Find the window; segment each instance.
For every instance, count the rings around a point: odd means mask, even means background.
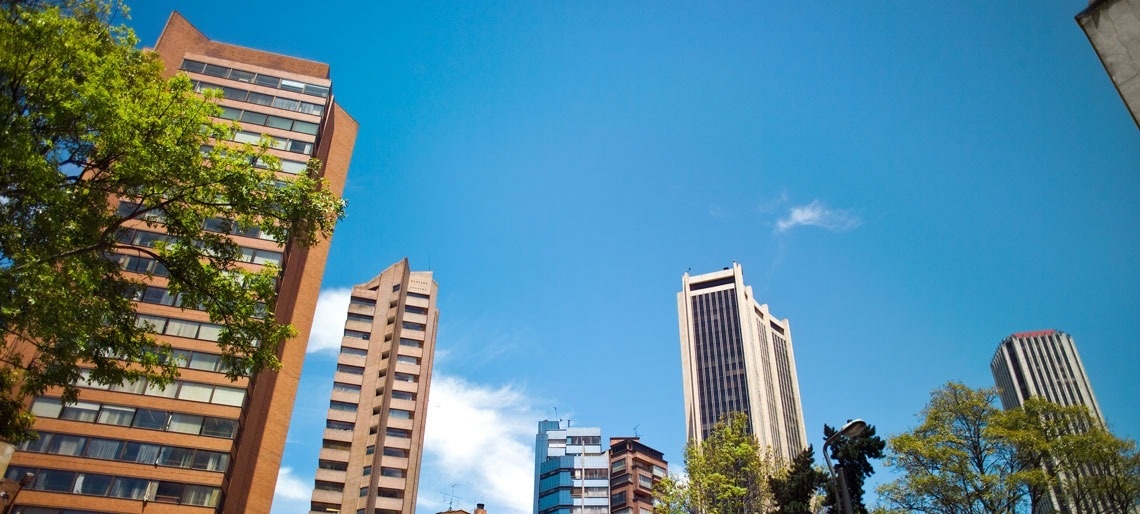
[[[403,321],[402,325],[404,329],[423,331],[427,329],[425,324],[407,321]]]
[[[423,342],[411,339],[405,338],[400,338],[400,345],[412,347],[417,348],[423,348]]]
[[[208,417],[203,421],[202,435],[215,437],[228,438],[233,438],[236,431],[237,421],[232,419],[228,419]]]
[[[75,473],[68,471],[41,469],[35,478],[32,488],[36,490],[58,492],[69,492],[75,479]]]
[[[136,412],[132,426],[139,428],[162,430],[165,428],[168,418],[168,412],[151,409],[138,408]]]
[[[164,466],[187,468],[191,466],[194,451],[192,449],[173,447],[164,447],[160,452],[157,464]]]
[[[376,300],[372,299],[361,298],[353,296],[354,297],[350,297],[350,307],[356,307],[356,310],[361,311],[362,313],[371,315],[375,313]]]
[[[641,487],[648,489],[653,489],[653,480],[650,476],[638,474],[638,482]]]
[[[64,405],[60,415],[60,419],[90,422],[94,422],[97,416],[100,404],[96,403],[78,401],[73,404]]]
[[[393,457],[404,458],[408,458],[408,450],[399,448],[388,447],[384,447],[383,451],[383,455]]]
[[[331,491],[339,492],[343,490],[344,485],[340,483],[327,481],[317,480],[315,484],[314,488],[318,490]]]
[[[386,430],[386,435],[390,437],[403,438],[410,438],[411,434],[409,430],[388,427]]]
[[[371,445],[366,447],[366,455],[373,455],[375,452],[375,445]]]
[[[372,323],[374,318],[370,315],[366,315],[349,312],[347,315],[347,321],[354,321],[359,322]]]
[[[362,476],[370,476],[372,472],[372,466],[370,465],[368,466],[364,466],[362,469]]]
[[[201,432],[203,421],[203,416],[179,413],[172,413],[170,419],[170,423],[167,430],[171,432],[176,432],[197,435]]]
[[[404,355],[397,355],[397,362],[408,364],[419,365],[421,360],[417,357],[408,356]]]
[[[187,484],[184,491],[181,502],[182,504],[212,507],[216,506],[220,496],[220,488],[214,487]]]
[[[113,477],[108,475],[95,474],[89,473],[80,473],[77,476],[72,492],[78,494],[102,496],[106,496],[111,484]]]
[[[428,310],[427,308],[409,305],[405,305],[405,312],[415,314],[426,315]]]
[[[363,367],[347,365],[345,364],[337,364],[337,371],[340,372],[357,375],[363,375],[364,371]]]
[[[396,381],[407,382],[414,383],[418,381],[418,377],[416,375],[405,373],[396,373],[394,377]]]
[[[326,420],[326,428],[334,430],[348,431],[352,431],[354,428],[354,423],[334,420]]]
[[[322,444],[322,448],[334,450],[347,451],[351,448],[351,443],[345,442],[324,439]]]
[[[154,464],[157,460],[161,446],[156,445],[129,441],[124,444],[123,452],[119,460],[149,464]]]
[[[52,454],[72,456],[80,456],[83,448],[86,438],[67,434],[55,434],[47,446],[46,452]]]
[[[343,462],[320,459],[318,462],[318,468],[336,471],[347,471],[347,463]]]
[[[334,410],[346,412],[356,412],[358,407],[357,404],[338,401],[332,400],[330,403],[330,410]]]
[[[113,460],[117,459],[121,450],[123,443],[122,441],[107,439],[92,438],[88,443],[86,448],[85,455],[90,458],[109,460]]]
[[[395,419],[412,419],[412,412],[406,410],[398,409],[389,409],[389,417]]]
[[[342,345],[340,352],[343,355],[362,357],[366,357],[368,353],[367,350],[349,347],[343,347]]]
[[[32,414],[38,417],[51,418],[59,418],[62,408],[62,404],[60,400],[55,398],[37,398],[33,403],[31,410]]]
[[[399,400],[415,400],[415,394],[409,392],[395,390],[391,392],[391,398]]]
[[[344,332],[344,337],[364,340],[368,340],[370,337],[370,333],[360,331],[345,329]]]
[[[194,369],[208,371],[215,371],[219,369],[221,356],[212,354],[195,352],[190,359],[187,367]]]
[[[209,402],[213,391],[213,386],[189,382],[184,382],[178,393],[177,398],[185,400],[204,402]]]
[[[408,292],[408,296],[413,298],[424,299],[426,300],[431,298],[429,295],[413,292]]]
[[[213,397],[210,403],[239,407],[243,405],[245,394],[244,389],[219,386],[215,386]]]
[[[362,388],[358,385],[349,384],[338,382],[334,382],[333,387],[333,391],[337,391],[344,392],[360,394]]]
[[[190,468],[202,470],[224,472],[228,468],[229,455],[225,453],[205,450],[197,450],[194,455],[194,459]]]
[[[406,471],[402,469],[397,468],[381,467],[381,476],[397,478],[406,478]]]

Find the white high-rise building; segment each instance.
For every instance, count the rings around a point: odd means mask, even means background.
[[[751,287],[744,284],[741,265],[734,263],[732,267],[715,272],[692,276],[684,273],[678,306],[687,433],[690,440],[702,441],[725,414],[738,411],[748,416],[751,430],[762,444],[771,447],[779,458],[790,462],[807,444],[789,322],[772,316],[767,305],[756,301]]]

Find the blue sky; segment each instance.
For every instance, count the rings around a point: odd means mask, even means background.
[[[991,386],[988,364],[999,341],[1012,332],[1056,327],[1074,336],[1109,424],[1120,436],[1140,437],[1139,331],[1140,327],[1140,136],[1074,17],[1085,1],[635,3],[575,2],[331,3],[198,1],[134,2],[132,24],[145,44],[153,44],[171,9],[177,9],[213,39],[331,63],[335,96],[361,124],[346,192],[350,215],[337,229],[324,281],[322,323],[336,333],[338,293],[407,255],[415,269],[431,269],[440,285],[441,322],[419,512],[436,513],[453,490],[460,508],[484,501],[493,514],[513,514],[529,510],[532,437],[539,419],[557,414],[581,425],[602,426],[604,437],[634,433],[679,464],[684,434],[675,297],[683,271],[703,273],[740,261],[748,282],[775,315],[790,319],[809,439],[819,441],[823,425],[861,416],[886,436],[912,427],[931,390],[949,380]],[[274,513],[289,514],[306,510],[335,357],[319,334],[305,367]]]

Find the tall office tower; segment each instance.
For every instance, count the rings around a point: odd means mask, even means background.
[[[22,445],[12,459],[8,479],[34,472],[35,478],[20,494],[14,512],[42,514],[132,512],[160,513],[269,512],[329,246],[327,239],[310,248],[292,247],[248,230],[233,235],[253,270],[269,263],[281,265],[276,318],[297,328],[298,335],[279,346],[280,372],[264,372],[248,380],[229,381],[219,369],[218,326],[211,324],[205,311],[175,307],[159,268],[151,259],[125,255],[118,257],[129,272],[153,271],[156,276],[136,304],[139,317],[156,327],[157,338],[173,347],[182,367],[179,379],[161,391],[141,382],[108,388],[83,382],[79,402],[64,406],[52,392],[33,401],[40,440]],[[222,88],[223,118],[240,120],[243,130],[236,135],[238,141],[255,140],[264,132],[278,141],[268,152],[281,158],[283,180],[305,168],[307,160],[315,156],[323,162],[322,174],[337,195],[343,188],[358,126],[334,101],[326,64],[209,40],[176,12],[170,18],[155,48],[170,76],[183,70],[202,88]],[[164,236],[140,220],[127,227],[124,243],[141,244]]]
[[[414,514],[415,510],[438,316],[436,301],[438,286],[433,280],[431,272],[412,272],[406,258],[389,267],[367,283],[354,286],[349,305],[312,495],[311,513]]]
[[[661,479],[668,475],[667,464],[662,453],[641,443],[638,437],[611,437],[609,453],[610,463],[610,476],[611,514],[652,514],[654,509],[653,486]]]
[[[539,422],[535,449],[534,514],[608,514],[610,501],[609,490],[609,459],[601,447],[601,429],[596,427],[562,427],[559,421],[544,420]]]
[[[1140,35],[1140,0],[1090,0],[1089,5],[1076,16],[1076,20],[1085,33],[1136,124],[1140,127]]]
[[[762,445],[771,447],[779,457],[789,462],[807,445],[791,338],[789,321],[776,319],[769,312],[768,305],[757,302],[750,287],[744,284],[741,266],[735,262],[732,267],[720,271],[694,276],[685,273],[682,279],[682,290],[678,295],[678,306],[687,434],[690,440],[702,441],[724,415],[735,411],[744,413],[748,417],[750,429]]]
[[[1104,418],[1095,397],[1072,337],[1063,332],[1050,329],[1012,334],[1001,342],[991,362],[991,369],[1004,410],[1019,408],[1028,398],[1036,396],[1064,406],[1082,405],[1088,407],[1092,415],[1103,424]],[[1054,512],[1103,512],[1099,506],[1087,505],[1061,505],[1057,491],[1050,491],[1050,503]]]

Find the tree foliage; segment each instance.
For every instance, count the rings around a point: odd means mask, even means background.
[[[1140,455],[1133,441],[1120,439],[1111,434],[1085,406],[1061,406],[1040,398],[1029,398],[1020,408],[999,413],[995,418],[992,432],[993,436],[1014,447],[1020,460],[1033,469],[1027,475],[1026,485],[1032,506],[1049,501],[1048,492],[1053,491],[1062,507],[1072,512],[1096,511],[1122,514],[1136,512],[1140,505]]]
[[[683,482],[671,477],[662,480],[655,486],[654,493],[658,503],[654,512],[670,514],[690,514],[766,513],[775,512],[775,502],[769,481],[778,474],[778,467],[769,449],[761,449],[757,440],[748,429],[748,419],[743,413],[733,412],[717,423],[706,439],[699,444],[691,441],[686,447],[685,458],[688,481]]]
[[[863,484],[875,471],[869,459],[883,459],[886,442],[877,436],[874,425],[868,425],[862,433],[854,437],[840,436],[830,446],[830,455],[836,467],[842,469],[850,496],[853,512],[860,513],[869,512],[863,501],[864,491]],[[828,488],[827,497],[824,503],[839,511],[833,489]],[[836,433],[838,429],[824,424],[824,440],[828,439]]]
[[[829,478],[828,474],[814,467],[814,448],[810,445],[794,458],[785,474],[772,478],[772,487],[778,514],[813,514],[812,502],[822,487],[826,485]]]
[[[291,247],[309,246],[330,233],[345,207],[318,176],[319,163],[311,160],[308,171],[288,181],[277,180],[278,162],[260,146],[228,144],[238,126],[212,121],[220,111],[215,94],[197,95],[185,75],[165,80],[157,56],[139,49],[133,32],[108,21],[124,9],[105,0],[40,1],[10,0],[0,2],[0,264],[0,438],[15,442],[32,436],[32,417],[23,407],[27,398],[59,385],[65,402],[76,400],[81,368],[90,369],[90,380],[104,385],[144,379],[165,385],[178,374],[168,346],[156,341],[134,315],[132,300],[157,270],[168,277],[168,290],[184,307],[208,311],[210,321],[223,326],[218,341],[227,375],[233,378],[280,366],[275,348],[296,330],[275,320],[274,307],[279,269],[271,264],[257,268],[244,265],[242,250],[224,233],[203,229],[208,218],[222,218],[221,231],[256,230]],[[130,256],[154,259],[159,267],[146,268],[146,275],[125,273],[119,262]],[[131,228],[169,234],[137,245]]]
[[[1140,457],[1133,442],[1114,437],[1083,407],[1063,407],[1033,397],[1022,408],[1001,412],[995,407],[996,391],[992,389],[973,389],[953,381],[934,391],[921,416],[923,422],[913,430],[890,438],[888,464],[901,473],[902,477],[877,489],[881,499],[893,510],[941,514],[993,513],[1006,514],[1034,512],[1039,502],[1048,502],[1048,491],[1056,491],[1061,505],[1071,512],[1093,512],[1130,513],[1140,506]]]

